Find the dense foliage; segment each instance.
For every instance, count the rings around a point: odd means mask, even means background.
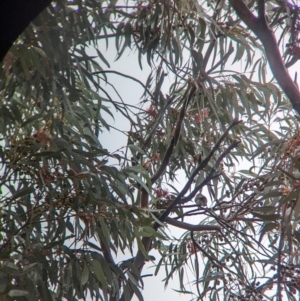
[[[133,293],[142,301],[142,267],[149,259],[166,273],[165,284],[176,274],[181,282],[178,291],[190,295],[191,300],[226,300],[297,299],[300,282],[299,243],[300,186],[299,159],[300,136],[297,117],[292,111],[297,105],[291,95],[285,96],[284,79],[277,78],[275,66],[283,61],[273,61],[264,42],[264,33],[253,32],[243,22],[236,6],[244,1],[139,1],[127,2],[91,0],[57,0],[38,16],[14,43],[1,64],[0,95],[1,108],[0,113],[1,200],[0,213],[0,300],[76,300],[89,298],[104,300],[131,300]],[[299,60],[298,34],[300,30],[299,7],[285,1],[249,1],[248,10],[262,17],[276,34],[283,59],[288,68]],[[129,104],[108,92],[108,73],[114,73],[142,86],[145,93]],[[114,117],[115,109],[130,123],[130,127],[119,129],[129,142],[119,150],[108,151],[108,141],[101,141],[101,132],[112,129],[107,116]],[[122,74],[109,65],[104,49],[109,46],[117,47],[117,60],[138,60],[140,68],[152,67],[144,83],[132,73]],[[193,285],[186,287],[185,268],[188,264],[194,274]],[[165,229],[169,224],[187,231],[180,238]],[[192,201],[200,192],[208,199],[207,206]],[[268,59],[281,88],[267,72]],[[134,259],[120,262],[116,259],[121,252]],[[161,256],[155,259],[147,254],[155,248]],[[129,49],[133,50],[129,58],[123,54]],[[117,93],[118,85],[112,87]]]

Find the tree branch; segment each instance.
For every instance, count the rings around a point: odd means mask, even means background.
[[[174,200],[164,212],[159,219],[160,221],[164,222],[165,219],[170,213],[174,208],[174,207],[180,203],[182,203],[182,199],[183,197],[190,188],[192,184],[194,179],[199,172],[201,170],[206,166],[211,159],[215,152],[219,149],[221,144],[227,135],[231,128],[241,122],[237,120],[236,118],[226,130],[215,145],[209,154],[197,167],[193,173],[184,187]],[[196,194],[199,189],[197,191],[196,188],[195,188],[188,198],[185,199],[185,203],[186,202],[192,199]],[[227,153],[227,149],[223,154],[225,153],[225,155],[221,155],[219,159],[220,160],[217,160],[216,164],[218,164],[228,152]],[[212,177],[207,177],[208,181],[210,181]],[[235,144],[232,148],[236,146],[236,144]]]
[[[265,0],[259,0],[257,1],[258,9],[258,13],[259,19],[265,19]]]
[[[171,142],[164,156],[161,164],[158,169],[152,177],[151,180],[152,184],[156,182],[156,181],[162,174],[165,170],[168,164],[174,148],[176,145],[178,141],[181,130],[182,123],[183,121],[187,106],[189,102],[193,96],[197,88],[193,85],[189,90],[188,88],[184,97],[183,96],[184,102],[178,117],[176,126],[173,137],[172,136]]]
[[[178,141],[181,130],[182,122],[183,121],[187,106],[188,105],[196,90],[196,88],[194,85],[189,89],[188,88],[183,98],[184,104],[183,102],[182,108],[178,117],[176,126],[173,137],[160,166],[156,172],[151,179],[152,184],[161,176],[168,164],[173,151],[174,147]],[[141,273],[143,266],[145,262],[145,257],[140,249],[138,251],[133,264],[139,271]],[[151,241],[152,241],[150,237],[142,237],[142,243],[147,254],[151,248]],[[142,190],[142,194],[141,199],[148,203],[148,194]],[[120,301],[125,301],[125,295],[123,294],[120,299]],[[130,299],[131,299],[134,291],[130,290]]]
[[[169,217],[166,217],[165,222],[173,226],[183,229],[191,231],[210,231],[214,230],[217,231],[221,231],[221,227],[217,225],[201,225],[203,224],[195,225],[179,221]]]
[[[257,17],[250,11],[246,5],[243,0],[228,0],[237,14],[250,30],[254,31],[253,32],[263,44],[268,61],[273,74],[277,81],[280,86],[291,102],[294,109],[300,115],[300,93],[297,87],[294,83],[287,70],[284,65],[277,43],[276,39],[273,32],[268,25],[265,18],[260,15]],[[264,12],[264,8],[262,8],[262,4],[259,4],[259,14],[262,14]]]
[[[185,198],[184,201],[186,202],[194,198],[198,191],[202,189],[202,188],[210,182],[213,177],[213,176],[216,171],[216,169],[221,162],[226,156],[226,155],[230,153],[230,151],[236,147],[237,147],[240,142],[239,140],[234,142],[229,146],[227,148],[220,156],[214,165],[211,169],[205,180],[200,184],[194,188],[194,189],[190,195]]]

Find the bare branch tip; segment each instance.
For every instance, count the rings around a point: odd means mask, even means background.
[[[243,121],[236,118],[234,119],[233,120],[231,124],[231,126],[235,126],[238,125],[238,124],[243,122]]]

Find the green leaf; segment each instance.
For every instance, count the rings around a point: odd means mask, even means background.
[[[136,235],[136,239],[138,246],[139,250],[141,251],[143,255],[146,259],[151,260],[151,258],[149,257],[147,252],[146,251],[141,239],[137,236]]]
[[[297,196],[295,203],[296,201],[294,208],[293,215],[294,213],[294,217],[296,220],[299,216],[300,210],[300,194],[298,194],[298,198]]]
[[[108,285],[108,284],[103,271],[100,262],[98,260],[94,259],[92,262],[93,270],[97,278],[105,289],[107,289]]]
[[[188,33],[189,31],[190,46],[191,50],[193,48],[195,40],[195,33],[192,27],[188,25],[187,24]]]
[[[154,50],[155,51],[159,44],[160,39],[161,38],[157,35],[150,43],[148,46],[147,51],[147,61],[150,67],[151,67],[151,59],[153,55]]]
[[[266,223],[262,228],[260,232],[261,232],[260,239],[259,237],[259,242],[260,244],[262,240],[264,235],[268,232],[269,232],[277,228],[278,228],[278,224],[274,223]]]
[[[276,210],[277,209],[273,206],[265,206],[261,207],[253,207],[252,210],[260,213],[274,213]]]
[[[29,264],[25,266],[24,265],[23,271],[25,272],[31,269],[37,265],[39,263],[35,262],[30,264]]]
[[[200,36],[197,41],[197,43],[199,47],[199,51],[203,51],[202,50],[204,46],[205,40],[206,28],[206,24],[205,20],[201,17],[200,16],[198,25],[200,28]]]
[[[8,280],[8,275],[5,273],[1,271],[0,272],[0,293],[3,293],[5,290],[7,286]]]
[[[29,187],[28,187],[16,192],[11,199],[12,200],[14,200],[23,196],[28,195],[34,192],[34,188],[35,187],[31,186]]]
[[[14,297],[20,297],[25,296],[29,294],[27,291],[23,290],[15,289],[13,289],[8,292],[8,296],[13,298]]]
[[[84,285],[86,284],[89,278],[89,270],[86,264],[84,262],[84,266],[81,276],[81,284]]]
[[[176,38],[172,38],[172,44],[173,50],[175,57],[175,67],[178,64],[180,55],[180,51],[179,44],[177,42]]]
[[[100,227],[99,232],[101,239],[101,241],[103,241],[107,249],[111,248],[110,247],[110,235],[109,237],[110,231],[104,220],[100,215],[98,218],[98,219],[100,223]]]
[[[132,31],[132,27],[130,22],[127,22],[125,25],[125,41],[128,47],[131,48],[131,39]]]
[[[130,150],[134,151],[134,153],[137,152],[142,154],[146,154],[145,153],[139,146],[132,144],[131,144],[127,146],[131,149]]]
[[[276,214],[264,215],[253,212],[251,212],[253,216],[259,218],[263,220],[270,221],[276,221],[280,219],[281,218],[280,214]]]
[[[130,287],[129,282],[126,282],[125,286],[124,287],[124,293],[125,301],[129,301],[131,300]]]
[[[297,240],[299,244],[300,242],[300,232],[296,230],[295,231],[294,229],[293,234]]]
[[[128,173],[128,176],[133,179],[144,188],[146,192],[150,195],[151,194],[149,188],[140,177],[133,173]]]
[[[110,67],[110,65],[106,59],[101,52],[102,51],[100,51],[96,48],[97,53],[99,57],[105,64],[109,69]]]
[[[129,283],[131,287],[138,299],[138,300],[143,301],[144,299],[139,289],[138,290],[138,286],[134,285],[133,283]]]

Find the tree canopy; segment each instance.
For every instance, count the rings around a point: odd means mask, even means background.
[[[143,301],[143,268],[148,261],[155,265],[155,274],[162,269],[166,286],[174,275],[179,277],[178,291],[194,300],[298,300],[300,286],[299,225],[300,203],[300,133],[298,127],[300,108],[300,97],[296,72],[292,79],[287,69],[297,65],[299,57],[300,7],[292,1],[192,0],[137,1],[59,0],[52,2],[31,0],[29,5],[4,5],[1,14],[8,13],[1,22],[0,133],[1,180],[0,185],[0,300],[94,300],[129,301],[134,296]],[[117,111],[130,127],[115,129],[125,136],[128,143],[111,152],[101,133],[114,129],[113,119]],[[137,77],[133,70],[123,73],[109,65],[107,50],[110,46],[116,48],[116,61],[136,60],[142,70],[150,70],[145,81]],[[110,81],[110,73],[144,88],[140,99],[124,100],[126,96],[118,93],[119,85]],[[194,277],[186,278],[187,266]],[[152,249],[159,253],[158,259],[151,255]],[[176,229],[185,230],[179,238]],[[120,254],[129,258],[120,262]]]

